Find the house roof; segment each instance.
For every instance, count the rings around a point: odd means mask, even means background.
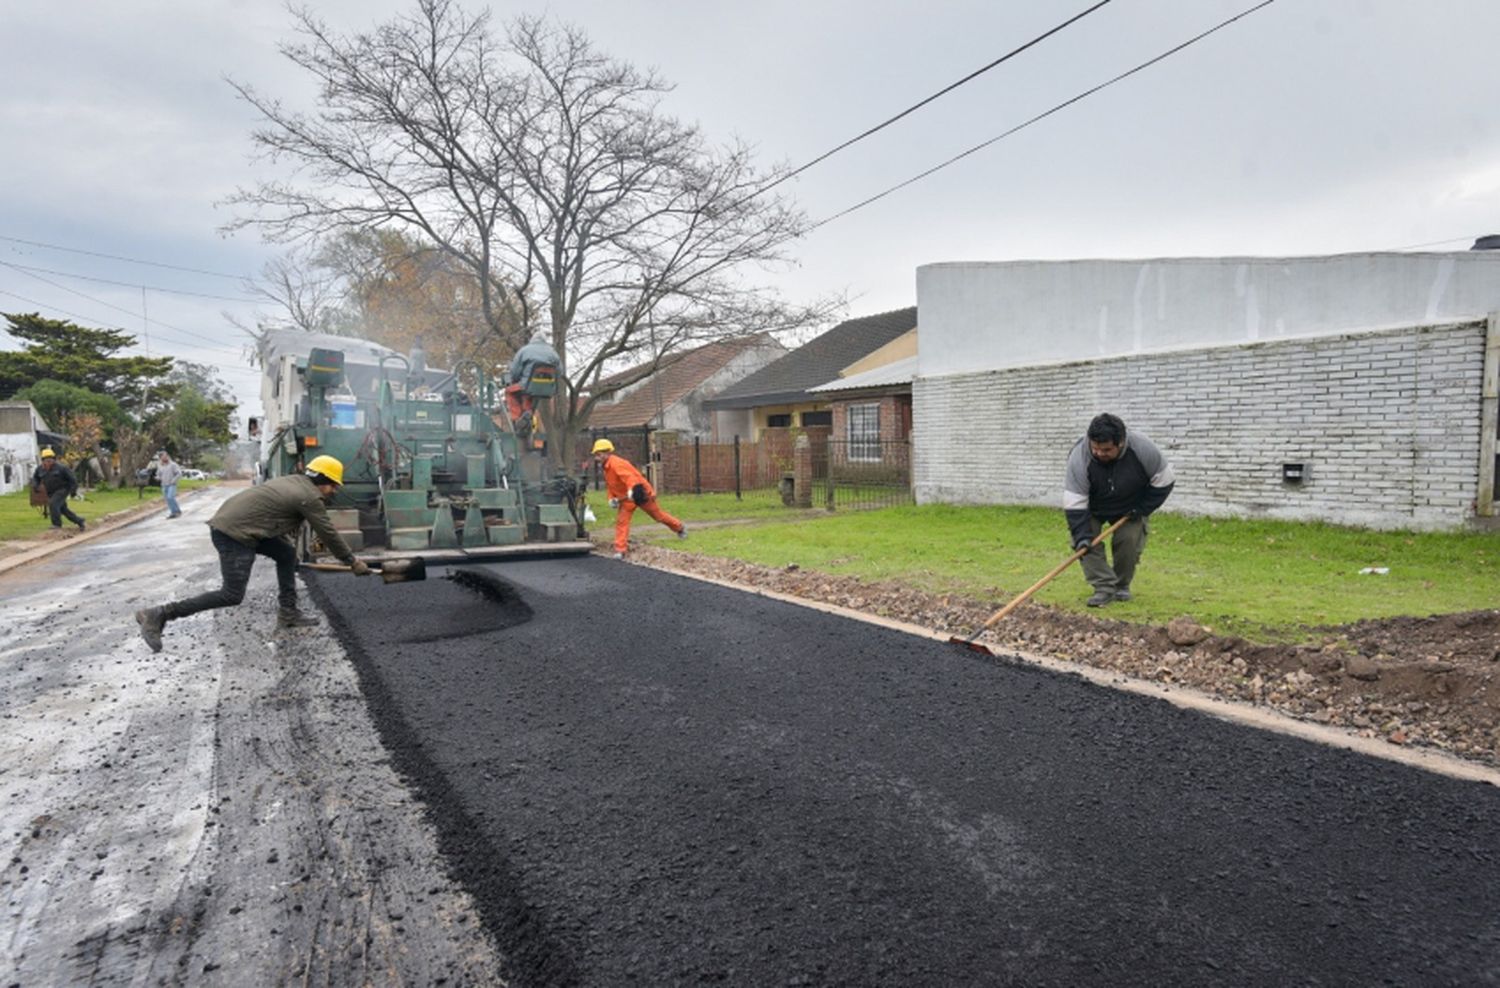
[[[918,362],[918,358],[914,356],[899,360],[856,374],[834,380],[808,389],[810,393],[821,394],[905,385],[910,385],[916,376]]]
[[[589,426],[601,428],[619,428],[638,427],[650,422],[663,410],[672,406],[746,350],[775,343],[766,333],[715,342],[671,356],[650,376],[616,402],[598,405],[590,416]],[[638,365],[599,381],[601,387],[623,379],[638,378],[646,365]]]
[[[842,369],[914,328],[917,322],[917,310],[914,306],[842,322],[813,340],[738,382],[705,403],[706,407],[715,409],[742,408],[806,401],[814,387],[834,380]]]

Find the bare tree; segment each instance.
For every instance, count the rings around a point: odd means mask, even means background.
[[[263,325],[262,329],[296,329],[304,331],[339,334],[349,327],[342,311],[344,293],[336,277],[322,269],[308,249],[292,251],[263,265],[260,279],[248,281],[243,286],[248,293],[273,306],[277,313]],[[258,339],[262,333],[251,332]]]
[[[538,328],[563,358],[565,398],[553,411],[564,443],[584,424],[594,403],[612,392],[594,388],[607,365],[670,354],[698,342],[747,332],[795,328],[828,315],[833,301],[794,310],[748,279],[749,271],[786,260],[785,250],[807,229],[805,217],[780,196],[764,192],[785,170],[759,171],[744,143],[712,146],[699,130],[663,114],[660,103],[669,88],[660,78],[597,52],[578,29],[524,16],[512,22],[497,40],[486,13],[468,14],[450,0],[418,0],[416,11],[361,34],[337,36],[306,10],[294,13],[301,40],[282,47],[285,55],[318,81],[317,111],[300,114],[238,82],[234,87],[266,120],[253,139],[263,156],[293,166],[292,179],[261,184],[234,197],[243,213],[230,227],[258,226],[273,240],[316,238],[338,231],[394,227],[432,243],[474,275],[484,325],[513,352]]]

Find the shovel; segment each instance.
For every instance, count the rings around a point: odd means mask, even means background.
[[[1059,575],[1074,562],[1080,559],[1127,521],[1131,517],[1127,514],[1100,532],[1087,547],[1079,549],[1030,587],[1017,596],[987,619],[982,626],[966,639],[954,636],[949,639],[949,643],[987,655],[993,655],[990,649],[977,643],[976,639],[985,631],[1002,619]]]
[[[366,561],[368,566],[379,572],[385,583],[417,582],[426,580],[426,567],[424,559],[418,557],[409,559],[375,560]],[[305,568],[321,572],[352,572],[351,567],[343,564],[325,563],[303,563]]]

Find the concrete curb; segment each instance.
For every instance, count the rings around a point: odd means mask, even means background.
[[[163,510],[166,505],[159,498],[145,504],[120,512],[97,524],[92,524],[82,532],[71,537],[41,545],[10,556],[0,558],[0,575],[4,573],[106,535],[140,521]],[[198,488],[179,495],[179,503],[195,498],[200,492],[211,488]]]

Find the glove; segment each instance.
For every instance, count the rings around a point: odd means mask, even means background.
[[[1081,549],[1086,549],[1091,547],[1093,541],[1092,537],[1082,536],[1074,539],[1073,548],[1075,552]]]
[[[359,559],[355,559],[351,564],[350,568],[352,573],[357,576],[365,576],[370,574],[372,570],[367,563]]]
[[[643,484],[637,484],[632,488],[630,496],[636,505],[643,505],[649,500],[649,496]]]
[[[608,499],[608,504],[611,509],[618,509],[620,502],[618,498],[612,498],[614,497]]]

